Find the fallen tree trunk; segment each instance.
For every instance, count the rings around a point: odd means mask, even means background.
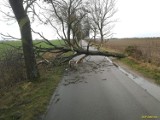
[[[56,59],[56,60],[61,59],[62,59],[62,57],[64,58],[63,59],[62,63],[67,62],[75,57],[84,54],[82,55],[90,56],[88,55],[97,56],[95,55],[100,56],[114,57],[119,58],[123,58],[126,56],[123,54],[117,53],[105,51],[99,51],[79,48],[80,49],[75,48],[71,48],[59,47],[55,46],[52,48],[46,48],[36,47],[36,49],[38,53],[41,52],[46,52],[57,53],[55,54],[59,53],[60,54],[56,56],[58,56]],[[70,54],[67,56],[63,56],[63,54],[65,53],[69,53],[67,52],[72,52],[72,54]]]
[[[92,55],[106,56],[111,57],[123,58],[126,56],[124,54],[116,53],[104,51],[105,52],[99,51],[94,51],[80,50],[74,50],[79,54]]]

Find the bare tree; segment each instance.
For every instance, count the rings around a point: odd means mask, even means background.
[[[54,20],[58,23],[60,23],[63,35],[61,35],[58,33],[63,40],[71,47],[79,47],[79,43],[78,42],[84,37],[83,26],[82,22],[86,15],[87,14],[83,0],[60,0],[62,1],[56,0],[47,0],[47,2],[51,5],[49,10],[48,8],[47,10],[51,17],[46,17],[45,15],[45,17],[50,24],[53,24],[53,17],[54,17]],[[58,28],[52,25],[56,30],[58,32],[59,32]]]
[[[85,38],[89,38],[90,36],[91,25],[89,20],[88,13],[87,15],[84,19],[82,23],[83,25],[84,36]]]
[[[29,18],[27,14],[27,11],[32,4],[32,3],[36,1],[34,0],[9,0],[9,3],[12,9],[19,26],[20,30],[22,43],[24,56],[25,60],[25,64],[26,68],[27,78],[30,80],[34,80],[38,78],[39,77],[39,73],[36,65],[36,61],[33,48],[32,38],[30,22]],[[24,10],[23,3],[24,2],[26,2],[27,3],[25,8]]]
[[[115,5],[115,0],[90,0],[90,4],[88,5],[90,5],[89,9],[90,13],[90,17],[89,15],[91,21],[92,27],[93,32],[94,30],[94,37],[97,31],[97,28],[99,32],[101,37],[101,42],[105,41],[104,40],[104,37],[110,37],[113,33],[112,34],[111,30],[113,27],[112,23],[116,21],[114,19],[113,21],[113,16],[114,16],[116,12]]]

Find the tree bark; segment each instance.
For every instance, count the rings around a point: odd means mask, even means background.
[[[101,45],[104,41],[104,39],[103,30],[100,30],[101,40]]]
[[[34,80],[38,78],[39,78],[39,73],[37,68],[36,61],[33,48],[32,38],[30,22],[29,18],[27,14],[24,9],[23,4],[23,0],[9,0],[10,5],[14,13],[19,26],[21,35],[23,50],[25,62],[27,77],[30,80]]]

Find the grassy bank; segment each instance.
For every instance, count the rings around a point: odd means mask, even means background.
[[[64,67],[65,66],[60,66],[62,67],[57,67],[52,71],[48,71],[41,75],[42,76],[41,79],[38,80],[34,82],[30,82],[24,81],[20,83],[19,83],[12,87],[4,91],[0,91],[0,120],[39,120],[41,116],[45,111],[49,102],[50,99],[53,93],[61,79],[63,73]]]

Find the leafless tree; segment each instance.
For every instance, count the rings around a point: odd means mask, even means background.
[[[27,11],[31,6],[35,0],[9,0],[9,3],[12,9],[15,16],[16,20],[18,23],[20,30],[22,43],[24,56],[25,60],[25,64],[26,68],[27,78],[30,80],[34,80],[38,78],[39,77],[39,73],[36,65],[36,61],[33,48],[32,38],[30,22],[29,18],[27,14]],[[25,5],[22,3],[26,2],[26,6],[24,9],[23,5]]]
[[[51,17],[54,17],[54,20],[58,23],[60,23],[63,35],[60,35],[60,33],[58,33],[63,40],[71,47],[79,47],[79,43],[78,42],[84,37],[83,26],[82,22],[84,18],[85,18],[87,13],[85,8],[85,4],[84,4],[83,0],[60,0],[62,1],[56,0],[46,0],[50,5],[50,9],[46,9],[49,11],[50,17],[48,18],[45,16],[48,20],[47,20],[51,25],[53,21],[50,20],[52,20]],[[58,28],[52,25],[56,30],[58,32],[59,32]]]
[[[117,10],[116,11],[115,4],[115,0],[89,0],[89,4],[90,18],[92,26],[93,26],[92,29],[94,32],[94,37],[97,31],[97,28],[99,32],[101,37],[101,42],[105,41],[104,40],[104,37],[108,37],[112,36],[113,32],[112,34],[111,29],[113,28],[113,24],[112,23],[116,21],[114,19],[113,21],[113,16],[114,16]]]

